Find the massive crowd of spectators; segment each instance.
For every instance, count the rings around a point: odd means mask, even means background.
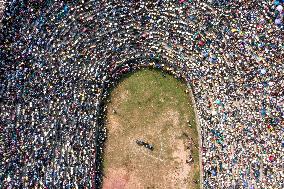
[[[284,77],[283,12],[284,1],[248,0],[157,0],[153,1],[123,0],[102,0],[98,1],[80,0],[26,0],[15,0],[7,2],[0,30],[0,188],[97,188],[103,179],[101,167],[103,144],[106,134],[104,124],[106,107],[104,103],[108,94],[109,87],[116,83],[123,74],[144,67],[155,67],[173,74],[176,78],[183,79],[193,90],[201,132],[202,174],[201,184],[206,188],[250,188],[276,189],[284,188],[283,158],[284,138]]]

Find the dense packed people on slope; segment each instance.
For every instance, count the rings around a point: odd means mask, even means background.
[[[106,137],[106,131],[104,127],[106,100],[110,87],[116,83],[123,74],[148,66],[158,68],[173,74],[177,78],[185,80],[193,90],[201,132],[202,174],[201,182],[204,188],[284,188],[283,157],[284,137],[284,81],[283,8],[284,4],[283,0],[267,1],[240,0],[236,1],[222,0],[168,0],[146,1],[109,0],[93,1],[76,0],[72,1],[25,1],[8,1],[0,28],[0,87],[0,188],[95,188],[99,186],[103,178],[101,171],[103,143]]]

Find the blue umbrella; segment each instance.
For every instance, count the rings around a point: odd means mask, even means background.
[[[218,99],[214,102],[219,105],[221,104],[221,101]]]
[[[208,57],[208,52],[207,51],[203,51],[202,54],[204,57]]]
[[[64,13],[67,13],[68,11],[68,6],[66,4],[63,9],[64,9]]]
[[[265,109],[261,109],[261,115],[264,116],[266,115],[266,110]]]
[[[274,6],[275,4],[276,6],[280,4],[279,0],[275,0],[274,2]]]

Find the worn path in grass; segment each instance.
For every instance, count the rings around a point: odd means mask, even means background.
[[[195,183],[199,178],[198,133],[196,127],[194,112],[189,96],[186,92],[186,85],[171,76],[155,70],[150,70],[146,69],[126,76],[111,93],[110,102],[108,105],[108,118],[106,126],[108,130],[108,138],[106,142],[104,157],[104,176],[103,189],[131,189],[135,188],[140,189],[153,189],[159,188],[163,189],[172,188],[199,188],[199,183]],[[136,144],[137,138],[154,145],[154,150],[152,151]],[[191,153],[194,161],[190,163],[185,162],[190,159]]]

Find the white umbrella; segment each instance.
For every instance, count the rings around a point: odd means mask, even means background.
[[[276,25],[280,25],[282,23],[281,18],[277,18],[276,20],[275,18],[275,23]]]
[[[266,68],[265,70],[264,68],[260,70],[261,74],[264,74],[262,75],[266,74]]]
[[[217,111],[216,110],[212,110],[212,116],[213,116],[217,115]]]
[[[277,10],[281,13],[283,9],[283,6],[282,5],[278,5],[276,8],[276,10]]]

